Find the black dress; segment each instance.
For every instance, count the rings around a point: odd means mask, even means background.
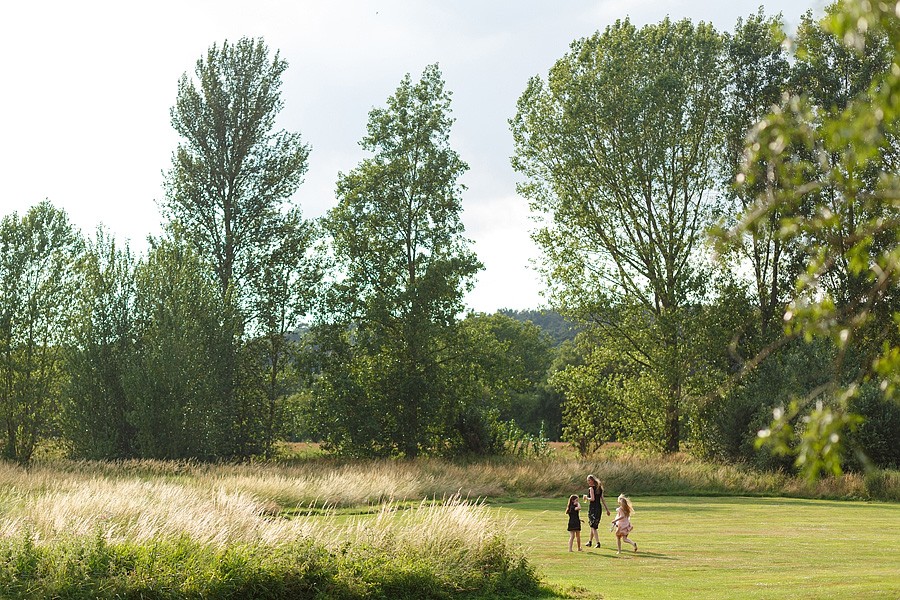
[[[581,531],[581,523],[579,513],[581,512],[573,507],[572,507],[568,514],[569,518],[568,527],[568,531]]]
[[[594,490],[594,500],[589,503],[588,518],[590,528],[597,529],[601,518],[600,503],[600,496],[602,493],[602,487],[598,486]],[[589,487],[588,494],[590,498],[590,489]]]

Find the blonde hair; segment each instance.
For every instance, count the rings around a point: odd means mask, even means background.
[[[622,506],[625,516],[629,516],[634,513],[634,509],[630,499],[623,494],[620,494],[617,499],[618,503]]]

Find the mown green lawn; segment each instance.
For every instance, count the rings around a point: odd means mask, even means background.
[[[792,598],[803,599],[884,598],[900,600],[900,504],[767,498],[721,497],[635,497],[634,531],[630,537],[639,544],[637,555],[624,543],[621,557],[615,554],[615,537],[608,531],[610,519],[604,513],[600,528],[602,547],[569,554],[565,509],[566,499],[527,499],[507,504],[496,504],[502,519],[511,514],[517,522],[510,532],[511,539],[522,547],[547,584],[574,597],[586,598],[666,600],[672,598],[759,599]],[[582,542],[590,535],[585,523]]]

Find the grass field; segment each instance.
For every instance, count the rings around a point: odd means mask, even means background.
[[[520,544],[546,584],[575,598],[634,599],[704,598],[729,599],[771,599],[900,598],[900,504],[766,498],[720,497],[636,497],[631,539],[638,543],[637,555],[624,543],[621,557],[615,554],[615,537],[608,529],[610,520],[604,513],[600,528],[602,547],[569,554],[564,499],[530,499],[498,505],[501,518],[515,517],[517,524],[510,533],[511,541]],[[586,542],[591,531],[584,526],[582,542]]]
[[[321,598],[422,597],[429,589],[433,598],[532,594],[536,584],[530,566],[536,567],[545,587],[544,597],[627,599],[710,598],[900,598],[900,504],[852,500],[871,497],[870,476],[850,475],[809,486],[792,477],[700,462],[687,456],[659,458],[622,453],[593,463],[565,457],[542,460],[497,460],[463,463],[434,460],[346,462],[315,458],[283,464],[219,465],[154,461],[126,461],[117,463],[47,462],[24,468],[0,461],[0,598],[246,597],[246,589],[283,590],[254,596],[296,598],[295,588],[313,585]],[[630,490],[635,502],[634,535],[641,551],[616,556],[608,516],[601,523],[602,549],[569,554],[564,511],[566,494],[582,490],[586,472],[602,473],[608,491]],[[898,474],[891,471],[876,489],[896,498]],[[810,494],[808,498],[780,498],[776,495]]]

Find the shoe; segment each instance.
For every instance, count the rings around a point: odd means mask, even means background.
[[[592,543],[590,540],[586,545],[586,547],[592,547]]]

